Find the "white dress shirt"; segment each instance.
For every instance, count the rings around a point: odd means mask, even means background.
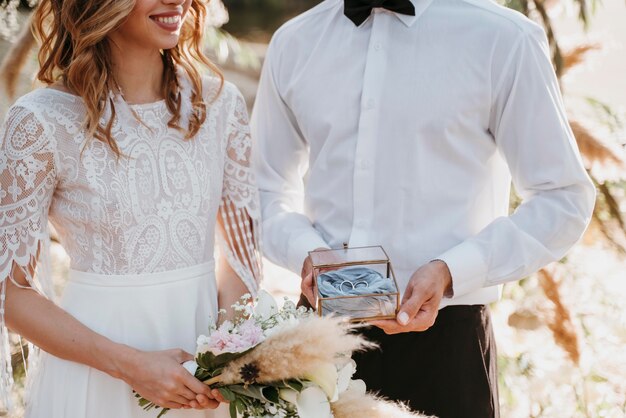
[[[416,268],[434,258],[446,261],[452,274],[454,297],[441,304],[484,304],[498,299],[498,284],[521,278],[560,258],[581,236],[590,219],[596,192],[584,169],[567,119],[543,29],[522,15],[487,0],[413,0],[417,16],[404,16],[379,8],[358,28],[343,14],[343,0],[327,0],[282,26],[271,39],[252,119],[252,133],[256,146],[256,169],[261,193],[265,256],[299,274],[307,252],[318,247],[340,248],[344,242],[351,246],[382,245],[389,254],[402,291]],[[512,215],[508,213],[511,179],[523,202]]]

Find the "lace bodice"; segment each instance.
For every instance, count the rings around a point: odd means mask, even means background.
[[[123,155],[119,159],[104,142],[87,138],[83,126],[85,112],[82,100],[70,94],[48,88],[39,89],[19,99],[8,112],[1,136],[0,161],[0,285],[7,286],[3,279],[10,277],[13,263],[27,271],[37,258],[37,276],[28,275],[31,285],[48,294],[50,278],[44,273],[48,241],[48,220],[53,225],[70,259],[72,269],[103,274],[136,274],[179,269],[213,260],[216,225],[222,225],[221,246],[231,265],[251,291],[255,292],[261,271],[258,253],[258,235],[255,227],[260,215],[258,197],[249,163],[251,147],[245,103],[234,85],[226,83],[219,97],[211,103],[219,87],[218,80],[207,78],[203,84],[208,116],[197,135],[192,140],[184,140],[184,132],[167,126],[171,116],[164,101],[142,105],[121,106],[112,133]],[[4,345],[3,360],[9,347]],[[184,117],[180,126],[187,126]]]

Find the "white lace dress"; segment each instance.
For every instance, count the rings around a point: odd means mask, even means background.
[[[218,312],[214,265],[214,247],[217,217],[223,220],[222,251],[253,294],[261,274],[257,228],[259,216],[258,198],[249,164],[251,147],[244,101],[236,88],[227,82],[218,99],[211,103],[220,84],[214,78],[204,80],[207,119],[194,139],[185,141],[183,132],[167,126],[171,116],[164,102],[128,106],[117,97],[118,116],[112,132],[124,156],[118,159],[105,142],[86,138],[83,126],[85,111],[81,98],[50,88],[39,89],[19,99],[9,111],[0,138],[0,303],[0,395],[6,406],[12,382],[8,338],[3,316],[6,280],[12,278],[16,267],[26,271],[36,263],[36,273],[27,275],[32,287],[53,298],[49,265],[49,220],[71,260],[70,278],[59,304],[77,319],[112,340],[145,350],[181,348],[193,353],[197,336],[206,331]],[[110,418],[155,417],[139,408],[131,390],[125,383],[91,368],[41,353],[36,368],[30,366],[31,389],[26,408],[28,418]],[[212,413],[192,410],[171,411],[167,417],[209,417]],[[189,97],[189,84],[184,82],[183,99]]]

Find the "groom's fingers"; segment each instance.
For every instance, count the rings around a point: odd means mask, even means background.
[[[435,322],[438,312],[438,306],[428,303],[423,305],[421,309],[417,313],[414,318],[410,319],[406,325],[402,325],[396,320],[388,320],[372,321],[368,324],[382,329],[387,334],[394,334],[410,332],[420,332],[425,331],[431,327]]]
[[[400,328],[399,324],[394,320],[377,320],[375,321],[369,321],[368,323],[369,325],[377,327],[383,330],[386,334],[390,334],[395,333],[394,331]]]
[[[308,273],[307,275],[303,277],[301,284],[301,290],[302,292],[308,300],[311,306],[315,306],[315,300],[313,286],[313,280],[312,273]]]
[[[403,301],[396,319],[401,326],[405,326],[416,317],[430,296],[416,290],[410,287],[411,295],[407,300]]]
[[[428,329],[433,326],[436,320],[438,313],[438,304],[428,303],[424,304],[415,317],[412,322],[412,326],[414,327],[416,331],[424,331]]]
[[[406,288],[401,302],[401,306],[405,304],[407,300],[409,300],[413,295],[413,286],[410,282],[409,284]]]

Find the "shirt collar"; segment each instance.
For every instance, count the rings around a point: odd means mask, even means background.
[[[418,19],[421,15],[428,7],[432,2],[434,0],[410,0],[413,5],[414,5],[415,9],[415,16],[406,15],[395,13],[396,17],[404,23],[407,27],[411,27]]]
[[[433,0],[408,0],[413,4],[415,8],[415,16],[406,15],[397,13],[389,12],[393,14],[408,27],[411,27],[418,19],[422,13],[426,10]],[[343,0],[339,0],[342,5],[342,12],[343,10]],[[364,23],[368,20],[372,18],[371,14]],[[374,12],[372,10],[372,15]]]

